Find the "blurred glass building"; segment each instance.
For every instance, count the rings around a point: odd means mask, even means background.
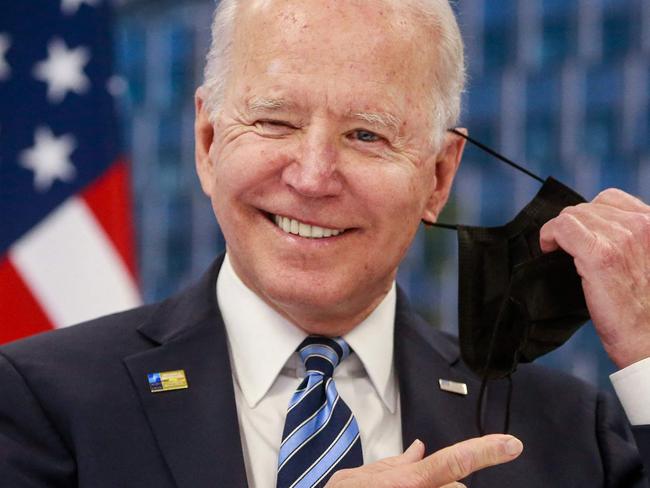
[[[474,137],[495,148],[543,177],[552,175],[591,199],[605,187],[617,186],[650,202],[650,3],[646,0],[464,0],[455,2],[467,48],[469,77],[462,122]],[[225,246],[208,201],[202,194],[194,170],[193,122],[193,91],[201,83],[203,60],[208,46],[213,0],[122,0],[117,3],[117,66],[123,82],[119,95],[126,145],[132,158],[140,275],[145,298],[149,302],[166,296],[198,276]],[[467,224],[500,225],[510,220],[537,192],[539,183],[468,146],[451,200],[440,221]],[[399,282],[408,292],[417,308],[436,326],[455,334],[457,329],[457,262],[456,237],[452,230],[422,229],[400,271]],[[542,360],[607,388],[607,376],[613,369],[589,324],[566,345]]]

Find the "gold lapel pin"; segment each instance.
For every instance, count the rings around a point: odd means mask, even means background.
[[[468,394],[467,384],[444,379],[438,379],[440,389],[447,392],[465,396]]]
[[[184,370],[175,370],[171,371],[150,373],[147,375],[150,391],[154,393],[158,392],[178,390],[181,389],[188,389],[188,384]]]

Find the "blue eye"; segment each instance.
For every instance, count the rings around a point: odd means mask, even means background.
[[[380,140],[380,136],[372,132],[364,130],[356,130],[354,133],[355,137],[359,140],[363,142],[376,142]]]

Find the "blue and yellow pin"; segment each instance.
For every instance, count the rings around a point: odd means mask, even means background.
[[[157,372],[148,374],[148,379],[150,391],[154,393],[158,392],[178,390],[183,389],[187,389],[188,385],[184,370],[173,370],[175,371]]]

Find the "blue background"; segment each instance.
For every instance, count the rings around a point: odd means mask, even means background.
[[[590,199],[606,187],[617,186],[650,202],[650,3],[646,0],[465,0],[455,3],[467,48],[469,76],[462,121],[475,137],[543,176],[553,175]],[[207,199],[202,194],[194,172],[193,119],[193,92],[201,81],[203,61],[208,45],[213,1],[122,0],[117,7],[116,47],[118,72],[127,81],[127,88],[118,99],[127,150],[131,154],[140,273],[145,299],[151,301],[165,297],[201,274],[224,244]],[[450,203],[440,221],[499,226],[512,218],[533,196],[540,184],[469,146]],[[418,309],[437,327],[457,333],[457,252],[454,232],[422,228],[400,270],[399,281],[407,290]],[[542,361],[609,389],[608,374],[614,370],[590,325],[584,328],[566,345]]]

